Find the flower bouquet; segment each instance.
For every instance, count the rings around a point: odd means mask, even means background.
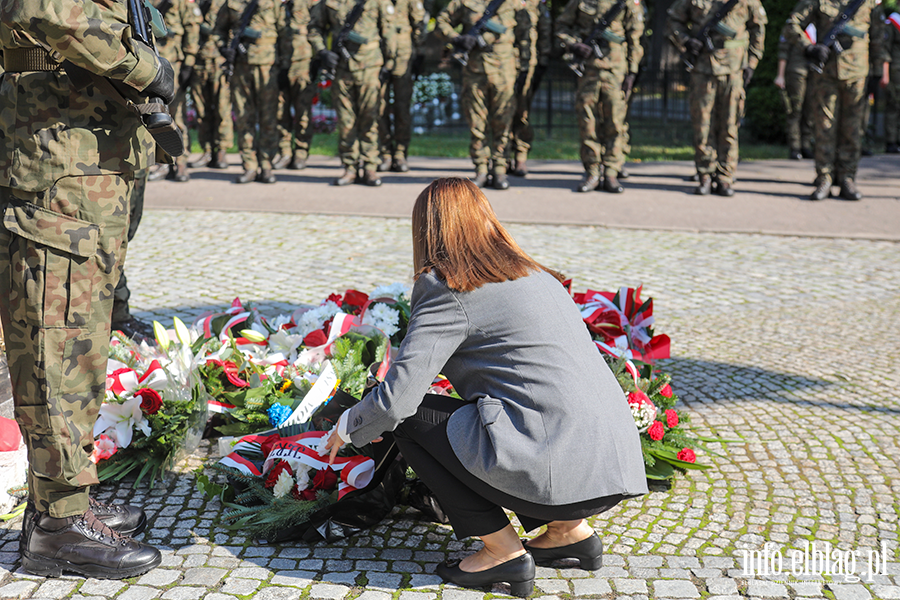
[[[158,345],[139,344],[117,332],[113,334],[107,371],[106,398],[102,404],[93,431],[95,439],[91,459],[97,466],[100,480],[119,480],[132,473],[136,474],[135,488],[149,475],[151,485],[182,456],[191,452],[198,446],[207,420],[207,394],[197,375],[197,366],[203,355],[202,343],[193,344],[190,333],[181,321],[175,318],[176,342],[170,341],[168,334],[158,323],[154,323]]]

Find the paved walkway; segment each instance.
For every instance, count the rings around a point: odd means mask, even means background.
[[[525,214],[571,213],[570,203],[583,201],[567,190],[577,173],[547,174],[557,184],[492,193],[519,244],[539,260],[572,276],[576,291],[642,284],[655,301],[657,330],[671,335],[673,358],[662,362],[698,433],[739,440],[698,456],[715,467],[679,477],[673,489],[631,500],[591,520],[608,549],[603,569],[586,573],[570,562],[539,569],[535,599],[552,600],[579,598],[681,599],[822,598],[841,600],[900,598],[900,502],[900,400],[900,253],[891,239],[900,221],[888,214],[896,205],[896,186],[859,203],[800,203],[791,185],[785,197],[747,191],[734,199],[714,199],[723,226],[667,231],[657,219],[667,203],[689,203],[677,165],[640,165],[629,186],[653,179],[638,169],[674,170],[665,179],[679,189],[653,197],[592,195],[591,226],[546,224]],[[128,484],[100,486],[101,499],[142,503],[151,517],[144,540],[164,548],[164,565],[141,577],[123,581],[30,577],[18,567],[19,520],[0,526],[0,598],[72,598],[254,600],[486,600],[509,592],[505,585],[481,592],[444,585],[433,575],[436,562],[477,549],[475,540],[456,541],[447,527],[422,520],[415,510],[403,507],[369,532],[335,544],[262,546],[219,523],[223,508],[196,493],[191,473],[210,449],[205,445],[159,488],[133,490]],[[239,297],[274,313],[324,298],[329,292],[411,280],[409,218],[305,214],[336,191],[320,180],[290,187],[221,185],[213,190],[238,190],[255,212],[201,209],[195,188],[166,183],[151,185],[151,207],[166,201],[197,211],[150,209],[129,252],[127,268],[136,312],[146,318],[190,317]],[[417,172],[415,184],[371,190],[355,186],[340,193],[361,210],[389,192],[405,212],[426,178]],[[788,235],[785,214],[760,209],[760,200],[805,211],[843,211],[844,218],[792,224],[807,237]],[[746,571],[743,551],[763,552],[784,557],[779,574]],[[808,541],[820,551],[830,544],[829,570],[801,558]],[[274,200],[270,190],[289,189],[304,211],[282,211],[289,199]],[[766,163],[741,164],[741,188],[751,187],[751,167],[767,174]],[[239,200],[222,195],[209,204],[236,210]],[[779,233],[714,233],[710,229],[739,230]],[[610,221],[624,212],[636,216],[633,221]],[[645,214],[629,213],[641,201]],[[329,161],[321,177],[336,171]]]

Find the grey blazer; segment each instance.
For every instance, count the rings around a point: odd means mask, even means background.
[[[366,444],[414,414],[437,373],[444,373],[462,398],[471,402],[450,416],[447,429],[450,444],[465,469],[502,492],[532,502],[547,505],[562,505],[617,494],[635,496],[648,492],[638,433],[623,392],[592,341],[577,308],[563,286],[543,270],[513,281],[486,284],[470,293],[454,292],[433,274],[420,275],[411,294],[412,313],[407,334],[383,383],[347,412],[347,433],[354,444]]]

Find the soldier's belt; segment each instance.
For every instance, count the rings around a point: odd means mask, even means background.
[[[5,49],[3,53],[4,70],[7,72],[55,71],[59,69],[61,63],[54,58],[51,54],[42,48],[38,47],[32,47],[28,48],[17,48]]]

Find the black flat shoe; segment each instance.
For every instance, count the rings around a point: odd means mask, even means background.
[[[579,559],[581,569],[593,571],[602,568],[603,543],[595,533],[584,540],[569,545],[553,548],[533,548],[525,544],[525,549],[532,554],[537,565],[547,565],[556,560],[571,558]]]
[[[475,572],[467,572],[459,569],[459,561],[453,561],[452,567],[447,560],[439,564],[436,570],[436,574],[446,581],[450,582],[462,587],[473,588],[480,588],[489,587],[496,583],[506,582],[510,584],[510,594],[520,597],[528,597],[534,590],[535,562],[531,555],[527,553],[486,570]]]

